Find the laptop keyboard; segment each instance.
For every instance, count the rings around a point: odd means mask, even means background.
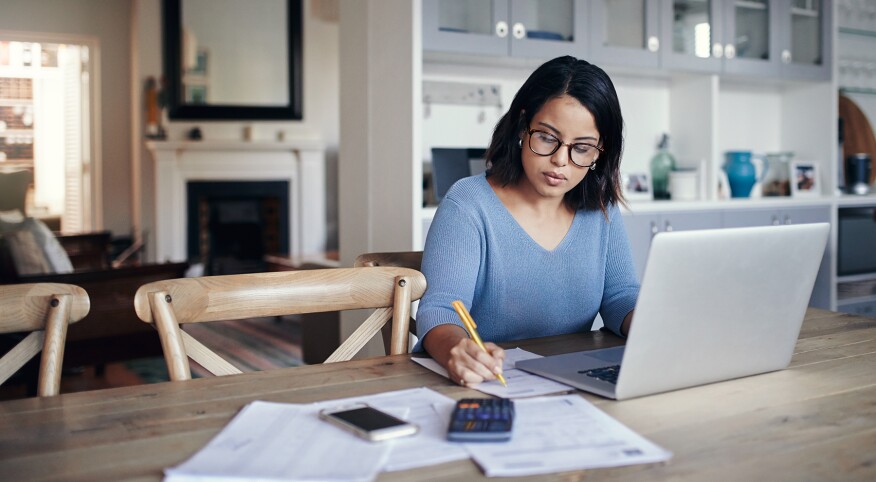
[[[578,372],[586,375],[612,384],[616,385],[620,370],[620,365],[615,365],[589,370],[582,370]]]

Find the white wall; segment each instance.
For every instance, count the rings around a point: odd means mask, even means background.
[[[99,44],[100,72],[100,110],[98,114],[102,125],[98,150],[101,164],[98,168],[103,196],[103,205],[98,207],[97,219],[103,218],[103,226],[117,235],[129,234],[131,226],[131,199],[129,193],[131,174],[130,162],[131,142],[130,130],[131,94],[130,31],[132,4],[128,1],[76,0],[3,0],[0,4],[0,30],[95,37]]]
[[[320,137],[326,145],[327,175],[328,248],[337,249],[338,240],[337,172],[339,136],[339,30],[337,20],[331,17],[336,5],[333,0],[302,0],[303,11],[303,51],[304,73],[302,121],[201,121],[171,122],[168,127],[169,140],[182,140],[192,127],[199,127],[205,139],[241,139],[244,126],[251,126],[254,140],[274,140],[280,130],[289,135],[297,134]],[[136,10],[137,51],[135,65],[139,71],[135,73],[141,86],[148,76],[160,77],[162,71],[161,0],[135,0]],[[143,138],[137,138],[141,163],[139,180],[142,191],[141,199],[143,227],[148,253],[155,240],[151,236],[155,220],[153,170],[151,155],[142,147]],[[134,105],[142,105],[142,92],[136,91]]]

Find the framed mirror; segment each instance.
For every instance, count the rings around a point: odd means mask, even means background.
[[[302,120],[302,23],[301,0],[163,0],[164,67],[165,85],[169,118],[176,120]]]

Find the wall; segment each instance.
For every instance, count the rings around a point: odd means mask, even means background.
[[[131,23],[131,3],[127,1],[75,0],[4,0],[0,6],[0,30],[94,37],[99,43],[100,109],[98,113],[102,127],[99,137],[96,177],[100,180],[103,202],[97,206],[97,229],[102,225],[117,235],[129,234],[131,226],[131,205],[129,191],[131,175],[130,153],[131,149],[130,122],[131,105],[129,31]]]
[[[205,139],[241,139],[243,127],[251,126],[254,140],[274,140],[279,130],[289,135],[318,136],[326,145],[327,175],[328,249],[338,249],[338,199],[337,176],[339,133],[339,45],[336,0],[303,0],[303,42],[304,52],[303,121],[265,121],[261,122],[203,121],[171,122],[168,127],[169,138],[173,140],[184,139],[187,132],[194,127],[200,127]],[[142,86],[148,76],[160,77],[162,71],[161,0],[135,0],[135,31],[136,55],[134,76],[138,85]],[[141,211],[142,226],[149,259],[153,259],[154,240],[151,236],[155,222],[153,168],[153,160],[143,145],[141,125],[135,132],[136,143],[134,157],[139,159],[138,180],[142,191],[133,209]],[[135,105],[142,105],[141,89],[135,89]],[[142,112],[135,112],[135,124],[142,121]]]
[[[161,77],[161,0],[3,0],[0,6],[0,30],[85,36],[97,38],[100,51],[100,135],[102,207],[97,207],[104,226],[116,235],[125,235],[142,227],[148,252],[153,241],[150,236],[154,222],[154,183],[151,157],[143,147],[142,104],[142,86],[148,76]],[[244,125],[252,125],[255,139],[274,139],[278,130],[320,136],[327,146],[329,247],[337,247],[337,167],[339,136],[339,86],[337,0],[303,0],[304,16],[304,122],[199,122],[171,123],[169,131],[171,139],[181,139],[192,126],[199,125],[207,138],[239,139]]]

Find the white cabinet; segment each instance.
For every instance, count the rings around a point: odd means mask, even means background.
[[[631,246],[632,254],[638,278],[641,280],[644,273],[652,238],[660,232],[665,232],[722,228],[721,213],[713,210],[702,210],[700,211],[678,211],[659,213],[633,213],[627,212],[623,216]]]
[[[624,220],[629,238],[638,278],[642,280],[652,237],[661,231],[681,231],[688,230],[764,226],[770,225],[830,222],[832,206],[827,202],[822,205],[801,207],[790,206],[776,207],[762,207],[747,209],[734,208],[637,213],[624,213]],[[817,277],[809,305],[830,310],[831,304],[831,247],[828,242]]]
[[[787,206],[775,208],[738,209],[725,211],[723,215],[724,227],[743,227],[796,224],[818,223],[823,222],[830,223],[832,206],[827,204],[819,206],[801,207]],[[827,243],[810,300],[810,306],[826,309],[831,309],[831,266],[832,254],[831,243]]]
[[[828,0],[726,0],[663,0],[662,67],[678,70],[732,74],[748,77],[761,77],[808,80],[829,80],[831,75],[832,41],[832,2]]]
[[[532,0],[423,0],[423,46],[426,51],[498,56],[508,56],[547,59],[566,54],[580,56],[586,51],[587,31],[585,27],[587,2],[583,0],[555,0],[548,2]]]

